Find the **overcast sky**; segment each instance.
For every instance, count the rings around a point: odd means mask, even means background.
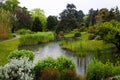
[[[83,10],[83,11],[85,14],[89,12],[87,11],[92,8],[94,9],[109,8],[107,9],[113,8],[117,6],[120,8],[120,0],[19,0],[20,4],[20,6],[24,7],[22,6],[24,6],[28,8],[28,10],[34,9],[35,8],[39,8],[43,10],[44,10],[46,16],[53,15],[59,15],[59,13],[60,13],[65,9],[67,4],[70,3],[70,4],[73,3],[77,8],[77,10]]]

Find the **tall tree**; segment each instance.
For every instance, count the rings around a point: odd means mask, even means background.
[[[60,14],[60,22],[58,26],[58,28],[64,30],[62,31],[67,31],[68,32],[75,28],[77,28],[77,27],[81,20],[82,21],[83,21],[83,13],[82,11],[78,11],[76,10],[76,6],[73,4],[67,4],[66,9],[61,13]],[[82,18],[82,19],[81,19],[81,18]]]
[[[28,9],[24,7],[22,8],[20,7],[16,9],[15,12],[16,17],[17,21],[17,26],[15,26],[15,28],[16,30],[24,28],[25,29],[31,29],[32,23],[32,18],[28,10],[26,10]]]
[[[31,12],[31,14],[34,21],[36,17],[38,17],[42,25],[42,30],[45,30],[46,29],[46,25],[47,21],[45,14],[44,16],[44,11],[39,9],[40,8],[35,8],[37,9],[33,9]]]
[[[55,30],[56,26],[58,22],[57,17],[55,16],[49,16],[47,19],[47,29],[50,30]]]
[[[42,24],[40,20],[39,21],[39,17],[35,17],[32,28],[32,31],[36,32],[41,31],[42,31]]]

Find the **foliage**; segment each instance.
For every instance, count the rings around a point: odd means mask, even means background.
[[[111,77],[113,75],[112,72],[113,67],[111,63],[109,63],[103,64],[102,62],[95,60],[94,60],[88,65],[87,70],[87,74],[86,72],[87,76],[87,80],[99,80],[104,79],[108,77]]]
[[[77,32],[74,34],[74,37],[80,37],[81,35],[81,33]]]
[[[114,80],[120,80],[120,75],[116,75],[118,76],[114,76]]]
[[[0,9],[0,38],[8,38],[8,35],[10,31],[11,27],[10,19],[11,15],[10,12],[7,11],[3,9]]]
[[[34,45],[40,43],[49,42],[54,40],[54,34],[51,32],[39,32],[32,34],[28,34],[21,36],[20,41],[20,46],[27,45]]]
[[[29,59],[25,58],[20,58],[19,60],[17,59],[11,59],[9,63],[8,63],[3,67],[0,68],[0,78],[4,79],[5,80],[33,80],[34,74],[33,76],[33,72],[32,74],[34,68],[34,64],[31,62],[27,60]]]
[[[102,62],[95,59],[88,65],[87,70],[87,80],[97,80],[106,79],[106,78],[115,76],[117,77],[116,78],[120,79],[118,78],[120,77],[115,75],[119,75],[120,73],[120,67],[119,62],[117,66],[116,63],[114,66],[111,62],[107,61],[106,63],[102,63]]]
[[[50,30],[55,30],[56,28],[56,24],[57,26],[58,21],[56,16],[48,16],[47,21],[47,29]]]
[[[39,80],[59,80],[60,78],[60,73],[56,70],[47,68],[43,70]]]
[[[11,51],[17,50],[19,44],[19,40],[17,39],[15,40],[13,40],[0,43],[0,66],[5,65],[8,61],[8,57]]]
[[[17,30],[25,28],[23,29],[31,29],[32,24],[33,22],[31,16],[31,15],[27,9],[28,8],[22,7],[24,8],[20,7],[16,9],[15,12],[16,18],[15,16],[15,21],[13,23],[13,30]],[[15,22],[16,22],[16,23],[15,24]]]
[[[94,34],[96,30],[96,28],[94,27],[89,27],[87,31],[89,33],[90,33]]]
[[[33,32],[31,30],[25,29],[19,29],[17,32],[17,34],[23,35],[27,34],[31,34]]]
[[[88,38],[90,34],[88,33],[81,33],[81,35],[80,40],[76,41],[65,41],[63,40],[59,42],[60,46],[64,49],[69,50],[75,52],[76,52],[77,55],[81,57],[82,56],[86,56],[86,52],[87,53],[93,52],[92,53],[97,51],[99,49],[100,50],[104,50],[109,48],[113,46],[114,45],[109,44],[105,44],[102,40],[98,40],[92,41],[93,40],[88,40]],[[68,35],[64,35],[67,37],[68,37]],[[70,34],[71,36],[73,35],[71,34]]]
[[[44,15],[44,11],[38,8],[34,8],[36,9],[31,10],[30,14],[32,15],[33,21],[34,21],[36,17],[38,17],[40,21],[42,26],[42,30],[45,31],[46,27],[47,19],[46,21],[46,16]]]
[[[94,40],[96,37],[96,35],[94,34],[90,34],[88,39],[90,40]]]
[[[119,51],[120,47],[120,37],[119,39],[120,35],[120,23],[115,21],[110,21],[112,22],[107,22],[100,24],[100,25],[97,30],[97,34],[101,36],[101,37],[105,42],[114,44],[118,49]]]
[[[41,31],[42,31],[42,24],[40,20],[39,21],[39,17],[35,17],[34,22],[33,20],[32,31],[36,32]]]
[[[19,59],[23,57],[27,57],[30,61],[33,61],[34,57],[34,56],[33,52],[32,52],[28,50],[18,50],[20,51],[16,50],[11,52],[10,53],[8,60],[9,59],[10,60],[11,59],[15,59],[13,58]]]
[[[75,66],[74,62],[70,59],[64,57],[60,57],[56,59],[54,59],[50,57],[47,58],[43,60],[39,61],[35,67],[35,71],[34,69],[36,78],[37,80],[43,71],[44,70],[47,68],[57,70],[61,73],[65,73],[63,72],[69,69],[73,70],[74,72],[75,70]]]
[[[57,32],[62,31],[69,32],[73,29],[77,28],[79,24],[83,22],[84,13],[80,10],[81,11],[77,11],[76,8],[77,7],[73,4],[67,4],[66,9],[61,13],[60,14],[60,21],[57,27]]]
[[[67,70],[63,73],[62,78],[64,80],[78,80],[78,77],[75,71],[71,70],[67,69],[69,70]]]

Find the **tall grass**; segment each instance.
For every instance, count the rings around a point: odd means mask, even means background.
[[[51,41],[55,40],[54,39],[54,34],[51,32],[37,32],[39,33],[29,34],[28,34],[21,36],[20,41],[20,46],[29,45],[34,45],[40,43],[45,43]]]
[[[83,34],[82,32],[81,40],[75,41],[60,41],[59,43],[62,48],[65,49],[75,52],[76,52],[77,55],[81,57],[82,56],[86,56],[86,52],[87,54],[90,53],[94,52],[94,53],[98,51],[99,50],[101,50],[109,48],[114,45],[110,44],[106,44],[101,40],[93,40],[95,41],[91,40],[88,40],[88,38],[89,34],[87,33]]]

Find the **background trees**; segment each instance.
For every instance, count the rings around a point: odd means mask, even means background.
[[[62,30],[66,32],[68,32],[72,30],[73,29],[78,28],[79,23],[82,23],[83,21],[84,14],[81,10],[79,11],[76,10],[76,6],[73,4],[67,4],[66,9],[61,13],[60,14],[60,21],[58,25],[58,28],[56,29]]]
[[[57,23],[58,25],[58,21],[56,16],[48,16],[47,21],[47,29],[50,30],[55,30],[56,28]]]
[[[33,21],[35,22],[35,18],[38,17],[39,19],[39,23],[41,23],[42,31],[45,31],[46,30],[46,26],[47,20],[45,14],[44,16],[44,11],[39,9],[40,8],[35,8],[37,9],[34,9],[30,12],[32,16]],[[34,26],[33,24],[32,28]]]
[[[101,37],[105,42],[114,44],[117,48],[119,51],[120,47],[120,23],[116,21],[113,21],[109,22],[101,23],[97,30],[98,35],[102,36]]]

